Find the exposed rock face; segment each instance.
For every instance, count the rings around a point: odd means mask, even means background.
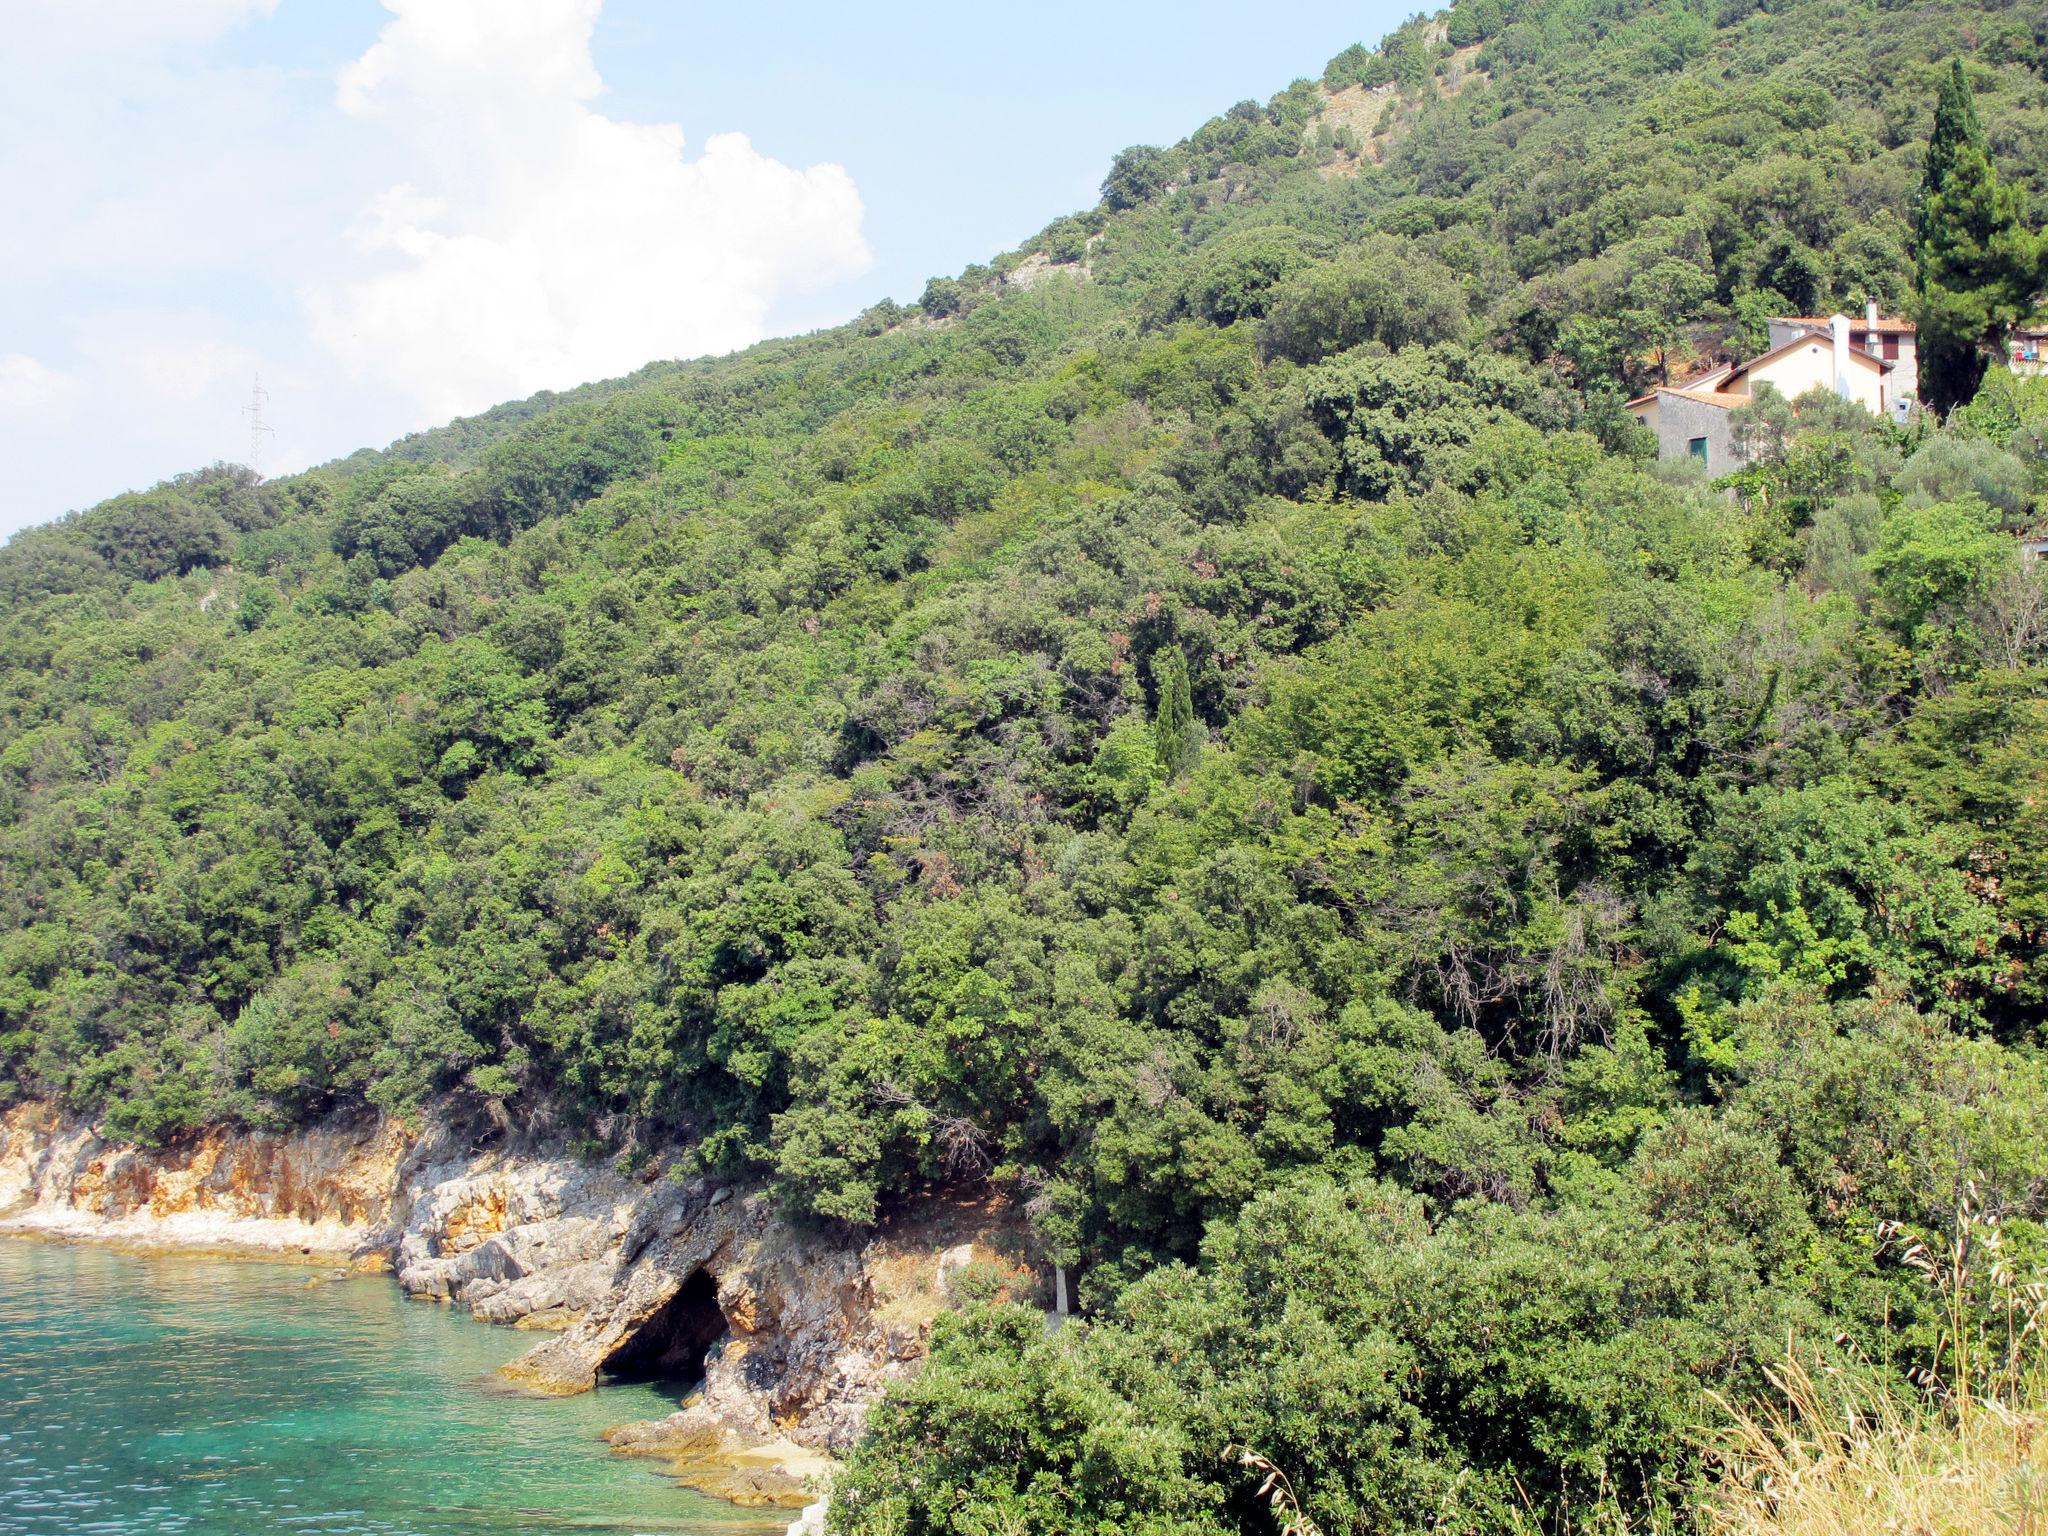
[[[866,1407],[889,1380],[903,1375],[924,1352],[921,1331],[912,1349],[876,1320],[874,1287],[860,1250],[796,1236],[775,1221],[760,1196],[717,1200],[718,1190],[688,1185],[644,1207],[617,1249],[617,1266],[602,1306],[590,1308],[581,1321],[506,1368],[509,1375],[547,1391],[579,1391],[593,1384],[600,1371],[617,1367],[644,1331],[659,1327],[696,1275],[711,1278],[720,1334],[705,1356],[703,1399],[695,1417],[765,1438],[787,1427],[800,1443],[843,1450],[856,1438]]]
[[[506,1376],[541,1392],[582,1392],[607,1373],[703,1378],[703,1395],[672,1419],[620,1431],[614,1443],[638,1454],[746,1459],[785,1446],[768,1464],[784,1467],[804,1449],[842,1451],[856,1440],[869,1403],[923,1359],[930,1322],[946,1304],[948,1278],[968,1259],[1000,1259],[1028,1286],[1015,1236],[998,1213],[974,1204],[936,1207],[891,1233],[857,1244],[796,1231],[779,1222],[764,1197],[701,1179],[677,1181],[660,1165],[633,1177],[538,1146],[484,1146],[443,1122],[415,1134],[388,1120],[276,1133],[210,1131],[174,1147],[148,1150],[118,1147],[37,1105],[0,1115],[0,1229],[168,1246],[353,1256],[362,1267],[391,1268],[408,1295],[464,1306],[484,1321],[556,1332],[506,1368]],[[793,1499],[802,1482],[748,1471],[765,1498]]]
[[[669,1461],[672,1473],[681,1484],[744,1506],[800,1509],[817,1499],[819,1489],[829,1484],[838,1464],[828,1457],[785,1439],[769,1440],[719,1424],[701,1406],[660,1421],[623,1426],[608,1432],[607,1440],[622,1454],[655,1457]]]
[[[1078,282],[1092,281],[1093,273],[1091,265],[1086,261],[1056,263],[1043,252],[1035,252],[1021,261],[1004,275],[1002,281],[1007,286],[1027,291],[1050,274],[1063,274]]]
[[[46,1106],[26,1104],[0,1117],[0,1227],[60,1236],[133,1241],[142,1244],[330,1255],[354,1252],[389,1225],[410,1137],[389,1121],[340,1124],[286,1134],[210,1130],[174,1148],[143,1150],[104,1142],[84,1122],[66,1121]]]
[[[502,1154],[425,1163],[414,1173],[412,1197],[394,1255],[399,1283],[412,1296],[461,1303],[485,1321],[547,1327],[565,1327],[602,1302],[612,1283],[618,1248],[647,1190],[606,1169],[561,1158]]]
[[[419,1204],[401,1247],[400,1284],[416,1294],[449,1296],[496,1322],[549,1311],[566,1329],[504,1368],[507,1376],[542,1392],[586,1391],[605,1372],[644,1374],[649,1356],[667,1355],[672,1366],[652,1374],[687,1378],[702,1369],[703,1394],[686,1412],[616,1439],[623,1449],[685,1458],[703,1452],[706,1433],[736,1433],[758,1444],[785,1434],[799,1445],[842,1452],[857,1440],[867,1407],[891,1381],[912,1373],[925,1354],[930,1322],[946,1304],[948,1277],[971,1255],[1016,1266],[1017,1245],[983,1209],[931,1213],[912,1230],[855,1246],[794,1231],[780,1222],[760,1194],[740,1194],[702,1179],[641,1183],[555,1167],[535,1185],[531,1168],[520,1170],[505,1229],[461,1253],[433,1252],[447,1223]],[[434,1198],[477,1201],[479,1175],[439,1187]]]

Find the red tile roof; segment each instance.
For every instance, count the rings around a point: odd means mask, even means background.
[[[1892,334],[1911,335],[1916,333],[1916,326],[1913,322],[1895,317],[1880,317],[1873,327],[1864,316],[1848,316],[1852,331],[1876,332],[1880,334]],[[1794,324],[1816,328],[1824,331],[1831,328],[1832,316],[1771,316],[1771,323]]]

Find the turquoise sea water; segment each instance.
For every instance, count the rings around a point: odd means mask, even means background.
[[[442,1307],[406,1302],[387,1278],[331,1278],[303,1267],[186,1256],[143,1256],[0,1237],[0,1533],[160,1533],[432,1536],[589,1531],[751,1536],[787,1525],[674,1487],[658,1462],[615,1457],[597,1437],[608,1425],[672,1412],[675,1400],[652,1387],[616,1385],[573,1399],[539,1399],[498,1389],[491,1372],[535,1341],[533,1335],[484,1326]]]

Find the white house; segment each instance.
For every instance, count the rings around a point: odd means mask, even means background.
[[[1676,385],[1660,387],[1628,403],[1627,410],[1657,435],[1660,458],[1694,457],[1716,476],[1740,468],[1744,460],[1729,425],[1729,412],[1752,402],[1755,385],[1769,383],[1787,400],[1825,387],[1881,416],[1902,417],[1914,396],[1917,364],[1912,323],[1878,317],[1873,304],[1861,325],[1840,314],[1817,320],[1794,316],[1771,319],[1771,346],[1760,356]]]
[[[1912,321],[1880,315],[1875,300],[1867,303],[1863,317],[1851,317],[1850,346],[1894,365],[1893,375],[1899,386],[1899,393],[1910,400],[1917,384],[1917,328]],[[1805,331],[1829,332],[1833,317],[1770,317],[1768,343],[1773,348]]]

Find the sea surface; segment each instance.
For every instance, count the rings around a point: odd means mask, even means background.
[[[783,1530],[791,1516],[745,1511],[673,1486],[660,1462],[615,1457],[598,1437],[606,1426],[672,1412],[676,1397],[653,1386],[610,1385],[580,1397],[541,1399],[500,1389],[493,1370],[535,1342],[535,1335],[486,1326],[441,1306],[404,1301],[392,1281],[297,1266],[192,1256],[147,1255],[0,1237],[0,1533],[161,1533],[430,1536],[587,1531],[745,1535]]]

